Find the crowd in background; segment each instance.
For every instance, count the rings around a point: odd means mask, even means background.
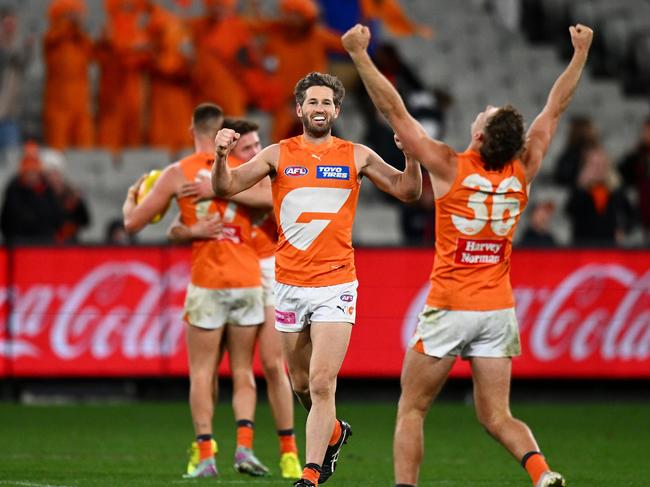
[[[0,8],[0,151],[22,144],[19,120],[20,90],[37,41],[42,43],[45,78],[42,117],[42,146],[26,143],[17,174],[5,184],[1,228],[5,241],[77,242],[78,232],[91,222],[81,191],[65,181],[63,150],[70,148],[103,148],[117,154],[126,147],[161,147],[175,154],[187,150],[191,142],[188,125],[194,105],[207,101],[219,104],[229,116],[244,116],[252,110],[267,112],[272,118],[271,142],[299,133],[293,98],[294,81],[310,71],[332,72],[342,79],[349,93],[358,101],[364,128],[364,141],[386,160],[400,165],[404,159],[393,143],[391,129],[370,103],[340,43],[340,33],[359,21],[398,35],[417,35],[429,40],[433,31],[409,20],[395,0],[279,0],[277,13],[267,17],[254,0],[200,0],[203,11],[199,17],[183,16],[166,9],[153,0],[104,0],[106,20],[99,37],[93,38],[84,26],[85,4],[83,0],[52,0],[47,8],[48,28],[41,40],[20,31],[16,13],[8,8]],[[573,119],[562,155],[554,163],[553,182],[566,188],[570,196],[560,209],[552,199],[533,201],[521,246],[557,246],[551,227],[554,213],[562,210],[571,223],[571,244],[607,246],[622,244],[627,233],[640,227],[650,243],[650,118],[641,129],[638,145],[615,166],[610,160],[593,121],[586,116]],[[444,138],[445,112],[452,99],[440,90],[434,90],[403,60],[397,47],[376,36],[370,51],[381,71],[397,86],[411,111],[433,138]],[[433,245],[435,200],[427,177],[422,197],[416,205],[399,205],[403,242],[409,245]],[[106,236],[117,243],[133,243],[120,230],[118,221],[107,224]],[[91,65],[99,68],[97,87],[91,81]],[[176,0],[181,7],[192,0]]]

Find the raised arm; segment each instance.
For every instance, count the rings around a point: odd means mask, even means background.
[[[355,144],[355,159],[359,168],[361,173],[365,175],[381,190],[405,202],[412,202],[416,201],[420,198],[422,190],[422,174],[419,163],[409,155],[405,155],[405,167],[404,171],[400,171],[385,162],[381,157],[368,147],[359,144]],[[395,137],[398,148],[402,149],[399,139]]]
[[[442,142],[431,139],[419,122],[409,114],[403,101],[398,92],[385,76],[376,67],[368,54],[367,49],[370,38],[370,30],[366,27],[358,24],[345,33],[342,38],[343,46],[348,52],[357,69],[369,95],[377,109],[385,116],[404,147],[404,152],[418,161],[435,177],[445,180],[453,179],[455,169],[452,163],[454,152],[451,148]]]
[[[593,31],[588,27],[579,24],[569,28],[571,39],[574,49],[573,55],[566,69],[562,72],[553,85],[548,96],[546,104],[540,113],[535,119],[527,132],[523,155],[521,159],[526,169],[528,183],[532,181],[538,172],[542,161],[550,145],[552,138],[556,131],[560,117],[568,106],[578,85],[587,58],[593,35]]]
[[[153,217],[165,210],[171,199],[175,197],[177,192],[182,184],[182,175],[179,171],[178,166],[175,164],[166,168],[154,184],[151,190],[141,202],[136,202],[136,196],[140,185],[146,175],[141,176],[133,185],[129,187],[126,198],[123,204],[123,217],[125,230],[129,233],[135,233],[139,231],[152,220]]]
[[[239,134],[233,130],[224,128],[219,131],[215,139],[215,162],[212,169],[212,186],[216,196],[229,199],[234,195],[253,186],[267,176],[275,172],[279,149],[277,145],[273,145],[264,149],[249,161],[233,169],[229,168],[227,162],[228,155],[239,138]]]

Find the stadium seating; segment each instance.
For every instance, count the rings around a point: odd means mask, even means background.
[[[443,87],[453,95],[454,103],[447,115],[445,140],[457,150],[464,149],[469,141],[469,127],[477,112],[488,104],[499,105],[509,102],[520,108],[529,124],[542,107],[551,85],[567,62],[562,57],[571,48],[566,30],[568,23],[580,21],[594,26],[598,31],[589,67],[595,74],[586,73],[545,161],[537,185],[547,185],[552,167],[564,141],[568,115],[592,116],[614,161],[635,142],[640,123],[648,114],[647,100],[625,97],[619,80],[601,77],[606,74],[628,73],[624,87],[649,90],[650,84],[650,0],[627,0],[620,2],[605,0],[524,0],[522,6],[535,5],[547,44],[531,44],[525,39],[526,32],[509,31],[486,7],[488,0],[459,2],[454,0],[413,0],[402,3],[410,16],[433,27],[437,35],[431,42],[415,37],[393,38],[405,59],[428,85]],[[115,164],[107,153],[100,151],[67,151],[68,175],[87,195],[93,214],[93,227],[82,235],[84,242],[100,241],[107,221],[120,216],[125,190],[141,173],[167,165],[171,159],[167,152],[143,148],[123,152]],[[394,243],[399,241],[399,214],[367,183],[362,186],[360,201],[360,215],[367,213],[355,229],[355,240],[370,244]],[[41,50],[36,49],[36,63],[30,67],[24,88],[27,93],[23,126],[37,135],[40,127],[40,106],[44,74]],[[353,97],[349,97],[337,125],[342,136],[359,142],[363,132],[362,121]],[[47,19],[42,14],[42,0],[24,0],[17,4],[23,23],[39,37],[45,31]],[[92,35],[97,36],[104,21],[103,2],[87,2],[88,10],[86,22]],[[269,115],[254,111],[250,116],[261,124],[262,141],[266,144],[270,123]],[[149,241],[164,235],[164,222],[146,229],[140,240]],[[0,176],[11,174],[11,164],[0,164]],[[558,215],[558,237],[565,242],[563,226]],[[163,6],[179,9],[174,0],[163,0]],[[200,2],[193,2],[189,14],[198,14]],[[271,10],[276,2],[263,2],[265,11]],[[554,193],[558,189],[548,185],[548,191]],[[93,68],[92,76],[96,81],[97,73]]]

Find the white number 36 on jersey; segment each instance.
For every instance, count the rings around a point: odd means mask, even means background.
[[[497,235],[502,236],[506,235],[514,224],[520,212],[520,200],[506,197],[507,192],[519,192],[523,189],[521,182],[514,176],[505,178],[495,189],[490,181],[478,174],[474,173],[469,175],[463,180],[462,185],[469,188],[478,189],[468,197],[467,207],[473,211],[475,218],[467,218],[456,215],[451,216],[454,226],[462,233],[468,235],[477,235],[489,221],[492,231]],[[492,196],[491,215],[485,202],[489,196]],[[509,214],[508,219],[503,220],[506,210]]]

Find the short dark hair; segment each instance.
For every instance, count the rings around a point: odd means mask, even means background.
[[[313,86],[326,86],[333,90],[333,99],[335,107],[340,107],[345,95],[345,89],[341,81],[336,76],[324,73],[315,72],[311,72],[297,82],[294,91],[295,100],[298,105],[302,105],[305,101],[307,89]]]
[[[226,128],[231,129],[238,133],[242,135],[259,130],[259,124],[253,121],[241,118],[225,117],[224,119],[222,128]]]
[[[498,110],[495,114],[490,117],[483,130],[483,142],[479,151],[487,170],[501,170],[506,164],[514,159],[520,151],[524,145],[524,124],[523,117],[517,109],[510,105],[506,105]]]
[[[205,132],[209,129],[208,125],[210,121],[223,119],[223,111],[221,107],[212,103],[201,103],[194,108],[192,119],[192,125],[195,130],[199,132]]]

